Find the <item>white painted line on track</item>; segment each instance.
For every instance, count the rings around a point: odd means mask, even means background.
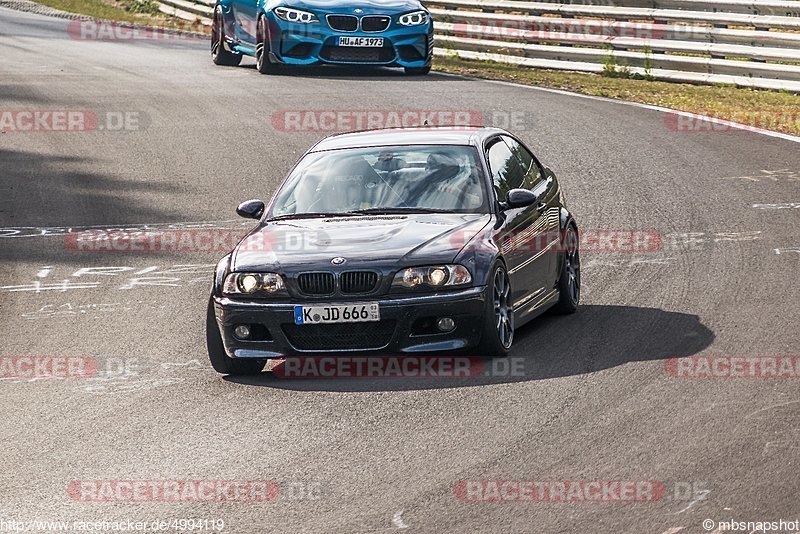
[[[699,502],[705,499],[710,492],[710,490],[703,490],[698,492],[697,491],[697,496],[686,506],[682,509],[677,512],[676,511],[676,515],[684,512],[690,509],[694,506]]]
[[[239,219],[235,220],[180,222],[120,224],[68,226],[34,226],[0,227],[0,238],[40,237],[61,236],[68,233],[93,230],[108,231],[136,231],[178,229],[223,229],[233,226],[246,226],[255,224]]]
[[[759,209],[796,209],[800,208],[800,202],[789,202],[785,203],[757,203],[752,205],[752,208]]]

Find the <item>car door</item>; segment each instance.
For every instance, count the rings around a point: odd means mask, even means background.
[[[526,146],[516,139],[506,136],[502,136],[512,153],[519,159],[525,173],[522,187],[530,190],[536,194],[539,200],[535,206],[540,215],[539,224],[546,225],[534,247],[528,247],[531,252],[542,252],[544,256],[537,263],[537,271],[530,275],[540,279],[540,283],[547,288],[554,288],[557,282],[559,262],[560,240],[560,214],[557,184],[553,175],[545,170],[538,160]]]
[[[498,232],[496,239],[503,252],[506,261],[512,288],[513,298],[515,308],[523,306],[545,291],[544,278],[539,272],[543,268],[544,254],[537,254],[537,244],[542,238],[541,233],[547,228],[542,223],[541,213],[537,209],[537,205],[507,210],[503,212],[504,222]],[[498,201],[504,202],[509,190],[523,187],[526,172],[517,156],[516,157],[502,136],[497,136],[489,140],[486,146],[486,155],[492,178],[494,190]]]
[[[256,32],[258,8],[259,0],[232,0],[231,3],[235,25],[235,34],[238,41],[250,45],[254,48],[256,43]]]

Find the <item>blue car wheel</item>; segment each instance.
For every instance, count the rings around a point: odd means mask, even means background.
[[[211,39],[211,48],[212,60],[216,65],[229,66],[238,66],[242,58],[241,54],[233,53],[226,49],[225,33],[224,28],[224,19],[222,15],[221,7],[217,6],[214,11],[213,17]]]
[[[263,15],[259,17],[257,27],[256,60],[257,70],[262,74],[267,74],[274,73],[277,69],[279,65],[271,62],[270,55],[270,41],[267,30],[265,17]]]
[[[431,69],[431,64],[423,67],[406,67],[405,70],[406,74],[411,75],[426,75],[430,73]]]

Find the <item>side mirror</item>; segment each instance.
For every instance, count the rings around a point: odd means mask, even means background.
[[[264,212],[266,207],[264,202],[260,200],[249,200],[242,203],[237,207],[236,211],[238,215],[244,218],[255,219],[260,219]]]
[[[538,201],[539,197],[531,191],[526,189],[513,189],[508,192],[506,201],[503,205],[503,210],[527,207],[532,205]]]

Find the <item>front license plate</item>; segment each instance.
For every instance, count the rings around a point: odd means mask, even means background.
[[[338,38],[338,45],[345,47],[368,47],[379,48],[384,46],[384,38],[376,38],[343,36]]]
[[[301,306],[295,306],[295,324],[299,325],[306,324],[356,323],[367,322],[376,322],[380,321],[379,303],[361,303],[359,304],[337,305]]]

